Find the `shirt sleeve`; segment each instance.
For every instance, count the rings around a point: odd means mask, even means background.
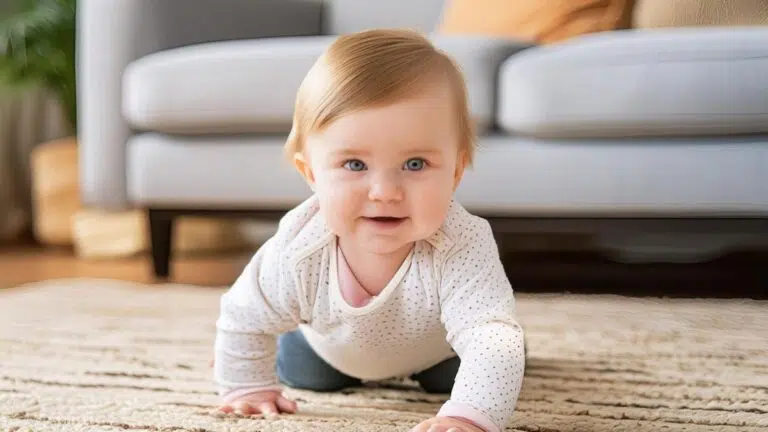
[[[515,317],[515,301],[512,288],[502,265],[495,240],[489,224],[478,218],[462,236],[470,236],[468,240],[447,258],[443,266],[441,289],[442,320],[446,328],[448,341],[461,359],[461,363],[450,399],[442,408],[438,415],[466,417],[490,431],[503,431],[514,412],[522,385],[525,365],[525,353],[523,331]]]
[[[276,235],[265,242],[246,266],[241,274],[227,292],[221,297],[219,318],[216,323],[214,378],[219,394],[227,401],[237,396],[261,390],[281,390],[276,373],[276,341],[279,334],[295,330],[302,321],[302,311],[307,309],[302,299],[299,282],[290,260],[285,259],[286,234],[280,231],[287,231],[287,227],[280,227]]]

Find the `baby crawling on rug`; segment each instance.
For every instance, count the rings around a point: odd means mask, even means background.
[[[516,406],[525,368],[523,333],[515,318],[515,298],[501,263],[495,239],[487,221],[471,214],[452,198],[466,167],[472,163],[475,148],[465,84],[457,65],[419,34],[404,30],[372,30],[340,36],[311,68],[298,90],[292,130],[286,144],[287,154],[314,194],[283,217],[275,234],[258,250],[232,287],[222,296],[216,334],[214,374],[221,400],[220,411],[248,414],[296,413],[298,405],[282,395],[282,386],[325,392],[396,377],[411,377],[430,393],[450,393],[450,398],[433,417],[415,426],[412,431],[502,432]]]

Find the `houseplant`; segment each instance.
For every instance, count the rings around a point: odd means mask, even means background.
[[[28,85],[41,86],[53,93],[61,102],[65,116],[75,136],[77,126],[75,59],[76,0],[22,0],[11,14],[0,22],[0,81],[12,88],[22,88]]]
[[[34,209],[34,232],[38,241],[46,245],[73,246],[81,257],[103,257],[134,254],[146,251],[148,246],[144,212],[140,209],[114,212],[104,212],[82,207],[79,185],[78,150],[77,134],[76,47],[77,0],[17,0],[10,13],[0,20],[0,84],[14,89],[41,88],[50,93],[59,101],[70,130],[69,137],[39,144],[31,154],[32,198]],[[244,247],[243,241],[235,221],[201,218],[188,218],[180,221],[174,241],[174,250],[178,252],[214,251]]]
[[[5,180],[15,184],[14,198],[4,201],[5,210],[15,207],[20,213],[25,225],[31,220],[37,239],[45,244],[71,244],[71,216],[79,207],[79,194],[77,180],[77,152],[76,133],[77,125],[75,63],[75,46],[76,0],[4,0],[0,7],[0,81],[6,110],[3,127],[10,129],[1,142]],[[49,142],[38,142],[57,137],[67,138]],[[23,167],[16,166],[22,160]]]

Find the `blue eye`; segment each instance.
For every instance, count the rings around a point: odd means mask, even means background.
[[[414,158],[408,160],[405,165],[405,169],[413,171],[418,171],[423,169],[424,167],[425,162],[423,159],[419,158]]]
[[[356,159],[345,161],[344,168],[349,170],[352,171],[362,171],[366,169],[365,163],[361,161]]]

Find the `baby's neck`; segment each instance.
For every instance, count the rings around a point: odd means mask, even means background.
[[[350,269],[361,286],[372,296],[376,296],[384,289],[394,276],[412,249],[413,244],[407,245],[395,252],[386,254],[381,254],[363,250],[355,245],[346,243],[343,239],[339,238],[339,246],[345,258]]]

